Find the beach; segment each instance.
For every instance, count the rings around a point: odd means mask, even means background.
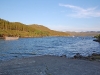
[[[65,57],[53,56],[46,55],[44,56],[29,57],[23,58],[18,58],[10,60],[4,61],[0,61],[0,75],[100,75],[100,62],[94,61],[83,60],[77,59],[69,59]]]

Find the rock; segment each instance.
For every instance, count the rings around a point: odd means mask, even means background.
[[[83,56],[79,54],[81,53],[75,53],[77,54],[73,57],[76,59],[79,58],[80,60]]]
[[[100,60],[100,54],[94,53],[92,55],[87,57],[89,60]]]
[[[73,57],[76,59],[80,59],[93,61],[100,61],[100,54],[94,53],[92,55],[84,57],[85,56],[80,55],[80,53],[78,53]]]
[[[90,56],[88,56],[87,59],[91,61],[96,59],[93,58],[95,57]]]
[[[100,44],[100,40],[96,39],[95,39],[92,41],[99,42]]]
[[[63,56],[59,56],[62,57],[66,58],[66,55],[61,55]]]
[[[93,52],[92,56],[100,56],[100,54],[94,53]]]

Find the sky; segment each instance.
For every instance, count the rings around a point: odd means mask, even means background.
[[[7,20],[11,22],[20,22],[28,25],[32,24],[36,24],[43,25],[53,30],[62,31],[100,31],[100,0],[0,0],[0,18]]]

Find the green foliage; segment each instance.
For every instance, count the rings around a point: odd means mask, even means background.
[[[95,36],[93,37],[96,38],[100,40],[100,34]]]
[[[41,25],[34,24],[32,25],[26,25],[19,22],[11,22],[1,19],[0,20],[0,37],[5,36],[13,36],[26,37],[38,37],[51,36],[68,36],[69,34],[62,32],[55,31],[51,30],[48,28]]]

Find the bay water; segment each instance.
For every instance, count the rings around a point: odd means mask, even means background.
[[[86,56],[91,55],[93,53],[100,53],[100,44],[97,42],[93,41],[94,38],[89,36],[90,37],[49,37],[33,38],[20,38],[17,40],[11,40],[7,41],[3,39],[0,39],[0,60],[8,60],[16,58],[29,57],[39,56],[44,55],[53,55],[60,56],[65,55],[70,58],[71,57],[73,57],[76,53],[80,53],[81,55]]]

